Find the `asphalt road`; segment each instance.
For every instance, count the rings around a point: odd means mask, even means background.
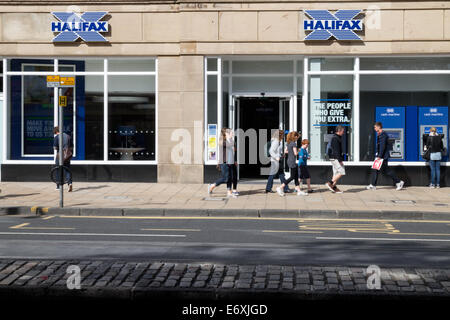
[[[0,258],[26,259],[67,259],[71,260],[92,259],[153,260],[201,263],[208,262],[217,263],[305,265],[325,265],[366,266],[373,264],[386,267],[450,267],[450,221],[427,221],[332,219],[236,218],[159,217],[53,216],[34,217],[16,216],[0,216]]]

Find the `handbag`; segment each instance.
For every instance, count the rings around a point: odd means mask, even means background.
[[[427,150],[424,150],[426,151],[422,154],[422,158],[427,161],[429,161],[430,160],[431,148],[427,148]]]

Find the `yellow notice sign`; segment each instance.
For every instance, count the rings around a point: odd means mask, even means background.
[[[73,87],[75,84],[75,77],[60,77],[60,86],[65,87]]]
[[[59,96],[59,106],[62,107],[66,107],[67,105],[67,96]]]
[[[47,76],[47,87],[59,87],[60,80],[60,76],[50,75],[51,76]]]

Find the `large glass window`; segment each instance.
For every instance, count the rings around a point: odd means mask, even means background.
[[[156,126],[155,59],[114,59],[109,61],[109,70],[115,74],[110,76],[104,68],[105,60],[100,58],[77,59],[66,58],[57,61],[59,75],[75,77],[75,86],[56,89],[47,86],[46,75],[54,73],[55,60],[31,59],[8,59],[8,71],[21,73],[7,76],[9,93],[7,107],[8,118],[6,122],[8,135],[7,160],[53,160],[53,129],[58,123],[58,113],[63,109],[64,115],[63,131],[71,136],[74,143],[74,160],[148,160],[152,161],[156,160],[155,140]],[[55,94],[67,96],[67,107],[57,107],[57,98]],[[108,122],[105,124],[105,112],[108,112]],[[108,90],[105,94],[105,82],[109,83]],[[105,132],[109,132],[107,145]],[[105,95],[109,98],[105,101]]]
[[[385,129],[396,129],[407,130],[397,139],[401,144],[398,151],[404,153],[400,158],[407,161],[418,161],[420,152],[418,147],[420,143],[420,139],[419,135],[420,125],[418,117],[418,108],[423,107],[450,107],[450,75],[360,75],[360,159],[363,161],[372,161],[374,157],[375,134],[373,130],[373,124],[376,120],[376,113],[377,107],[394,109],[396,107],[404,108],[404,113],[395,124],[385,124]],[[404,121],[408,121],[407,128],[404,128]],[[448,135],[447,131],[444,135]]]
[[[450,70],[450,57],[413,57],[407,58],[403,57],[389,58],[383,57],[385,58],[360,58],[360,69],[363,70]]]
[[[155,160],[155,134],[156,130],[155,125],[155,76],[108,76],[108,142],[108,160]]]
[[[344,159],[349,161],[353,160],[353,133],[352,129],[353,119],[353,76],[341,75],[325,75],[321,76],[310,76],[309,90],[309,131],[311,158],[314,161],[326,160],[326,147],[337,126],[342,124],[346,129],[345,133],[342,138],[343,144]]]

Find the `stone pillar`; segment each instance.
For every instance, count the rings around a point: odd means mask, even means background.
[[[193,183],[203,183],[203,149],[204,111],[203,56],[163,56],[158,58],[158,150],[158,182]]]

